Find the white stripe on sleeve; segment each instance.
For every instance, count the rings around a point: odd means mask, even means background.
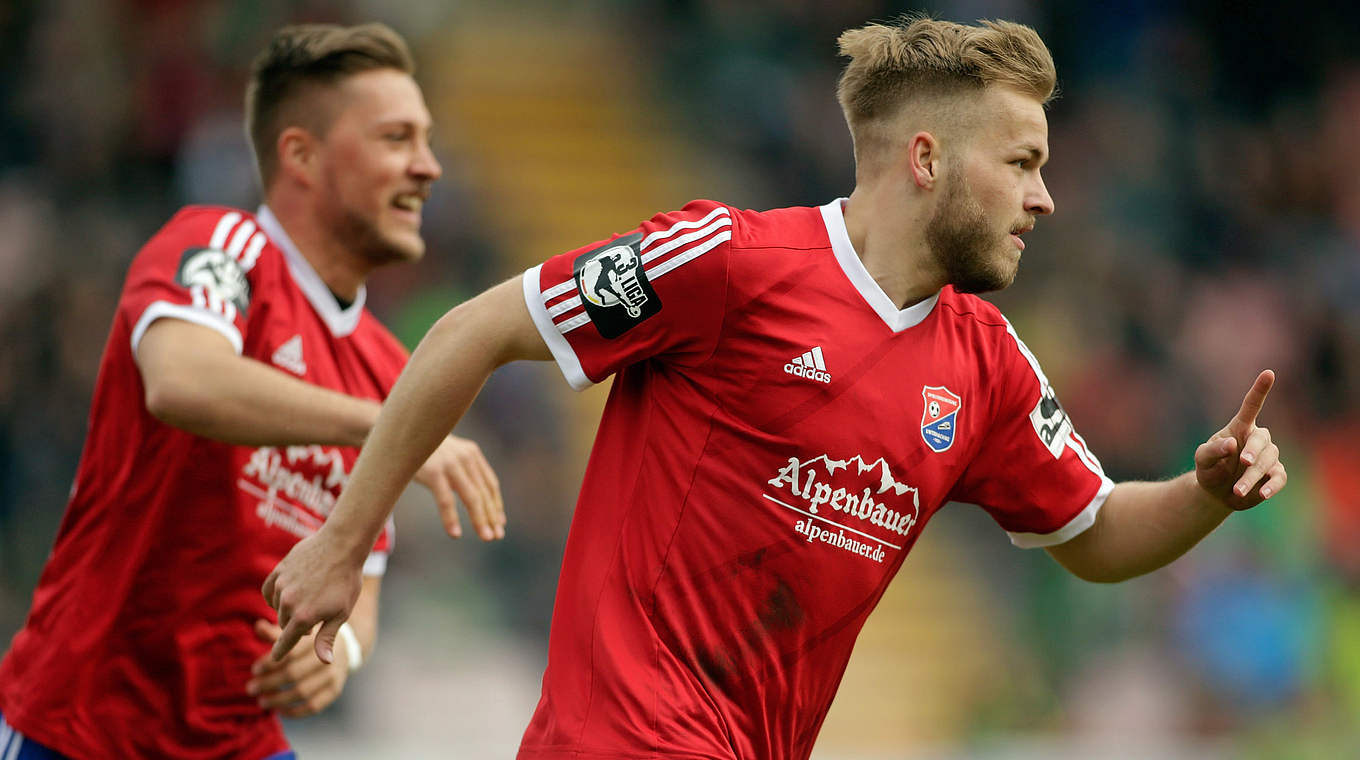
[[[229,233],[242,218],[241,213],[233,211],[226,214],[219,220],[210,239],[209,247],[214,249],[223,250],[225,247]]]
[[[251,238],[249,243],[240,261],[243,271],[247,272],[251,271],[257,262],[264,246],[267,242],[267,238],[262,231],[257,231]]]
[[[569,332],[590,323],[590,318],[588,313],[583,313],[557,324],[557,328],[560,333],[564,335]]]
[[[731,231],[725,231],[714,236],[702,244],[688,250],[684,253],[670,259],[646,272],[649,279],[656,279],[700,256],[722,243],[731,239]]]
[[[544,303],[559,295],[573,290],[576,286],[574,277],[565,281],[542,292],[542,299]]]
[[[677,222],[664,230],[658,230],[643,238],[641,248],[645,249],[655,242],[661,241],[682,230],[694,230],[694,228],[702,227],[720,216],[728,216],[728,224],[732,223],[732,219],[728,214],[728,207],[717,207],[702,219],[696,219],[692,222]]]
[[[233,258],[238,259],[247,242],[256,229],[256,223],[250,220],[246,220],[237,229],[226,249],[225,252]]]
[[[522,277],[522,288],[527,308],[539,333],[549,348],[569,385],[575,390],[582,390],[594,384],[585,374],[573,349],[563,336],[559,326],[554,325],[544,306],[540,289],[540,264],[526,271]]]
[[[719,216],[729,216],[728,209],[720,206],[701,219],[679,222],[664,230],[659,230],[647,236],[639,246],[639,253],[648,254],[648,248],[658,241],[668,238],[683,230],[703,227]],[[704,230],[690,234],[658,248],[642,258],[644,264],[686,243],[703,237],[708,233],[722,226],[731,225],[730,217]],[[570,279],[542,291],[541,295],[544,303],[575,288],[574,279]]]
[[[728,208],[720,206],[701,219],[692,221],[685,221],[679,222],[669,228],[652,233],[643,240],[640,248],[645,249],[656,241],[670,237],[681,230],[702,227],[706,225],[716,217],[722,215],[728,215]]]
[[[640,248],[642,264],[646,264],[675,249],[695,241],[706,237],[719,228],[732,226],[730,217],[724,217],[702,229],[676,238],[664,244],[651,248],[644,244]]]

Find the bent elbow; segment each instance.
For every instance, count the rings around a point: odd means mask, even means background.
[[[1086,582],[1106,585],[1119,583],[1140,575],[1141,571],[1131,571],[1125,568],[1121,568],[1098,558],[1082,558],[1054,555],[1059,564],[1075,577]]]
[[[144,402],[148,413],[160,422],[179,428],[187,427],[195,417],[195,410],[198,405],[198,395],[189,383],[180,378],[164,377],[153,380],[147,379],[145,383]]]
[[[1112,570],[1103,568],[1096,570],[1087,569],[1080,571],[1069,568],[1072,573],[1081,580],[1091,583],[1106,585],[1116,584],[1130,579],[1136,575],[1116,572]]]

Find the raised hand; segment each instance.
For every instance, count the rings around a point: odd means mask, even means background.
[[[1229,423],[1197,448],[1195,455],[1196,477],[1200,486],[1226,506],[1235,510],[1249,509],[1281,491],[1287,482],[1287,473],[1268,429],[1257,425],[1256,420],[1276,379],[1272,370],[1264,370],[1257,378],[1245,397],[1238,412]]]

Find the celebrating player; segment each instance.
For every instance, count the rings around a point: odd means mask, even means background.
[[[331,512],[384,399],[407,359],[403,347],[366,311],[364,281],[375,267],[422,258],[421,207],[441,169],[428,144],[431,122],[405,42],[385,25],[346,27],[323,25],[284,27],[255,62],[246,98],[247,123],[267,202],[255,213],[216,207],[186,207],[147,243],[131,266],[102,360],[83,457],[56,543],[39,582],[29,617],[0,666],[3,743],[8,758],[292,758],[277,715],[306,716],[332,703],[375,642],[379,585],[392,539],[390,525],[381,525],[359,557],[363,575],[351,625],[340,628],[340,658],[323,662],[306,648],[281,661],[265,656],[280,632],[257,590],[265,575],[299,538],[314,533]],[[450,534],[461,534],[453,493],[457,492],[482,538],[504,535],[497,479],[474,443],[442,435],[410,475],[433,491]]]
[[[1055,208],[1040,175],[1048,154],[1045,105],[1056,83],[1052,57],[1033,29],[1008,22],[966,26],[921,18],[850,30],[839,41],[848,63],[838,91],[854,140],[858,179],[853,194],[820,207],[752,212],[705,200],[653,218],[630,233],[559,255],[450,312],[425,337],[387,403],[333,516],[318,533],[295,546],[262,587],[284,627],[273,654],[281,657],[319,622],[313,648],[324,660],[359,590],[358,570],[404,482],[463,413],[491,370],[510,359],[552,358],[575,389],[615,376],[567,541],[540,701],[520,748],[519,758],[807,758],[859,631],[931,515],[949,500],[978,503],[1023,547],[1042,547],[1083,579],[1114,582],[1160,567],[1186,551],[1230,514],[1279,492],[1287,477],[1269,433],[1255,421],[1275,376],[1261,372],[1231,423],[1197,450],[1195,471],[1166,482],[1113,484],[1069,420],[1037,361],[998,309],[971,294],[1007,287],[1017,272],[1025,233]]]

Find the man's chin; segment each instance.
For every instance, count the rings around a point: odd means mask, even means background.
[[[382,250],[374,257],[385,263],[408,262],[415,262],[423,258],[426,248],[423,238],[417,233],[401,233],[383,236],[382,243]]]
[[[1011,285],[1015,278],[1018,268],[1018,264],[1007,264],[988,271],[971,272],[959,277],[952,283],[956,291],[963,293],[979,294],[1000,291]]]

